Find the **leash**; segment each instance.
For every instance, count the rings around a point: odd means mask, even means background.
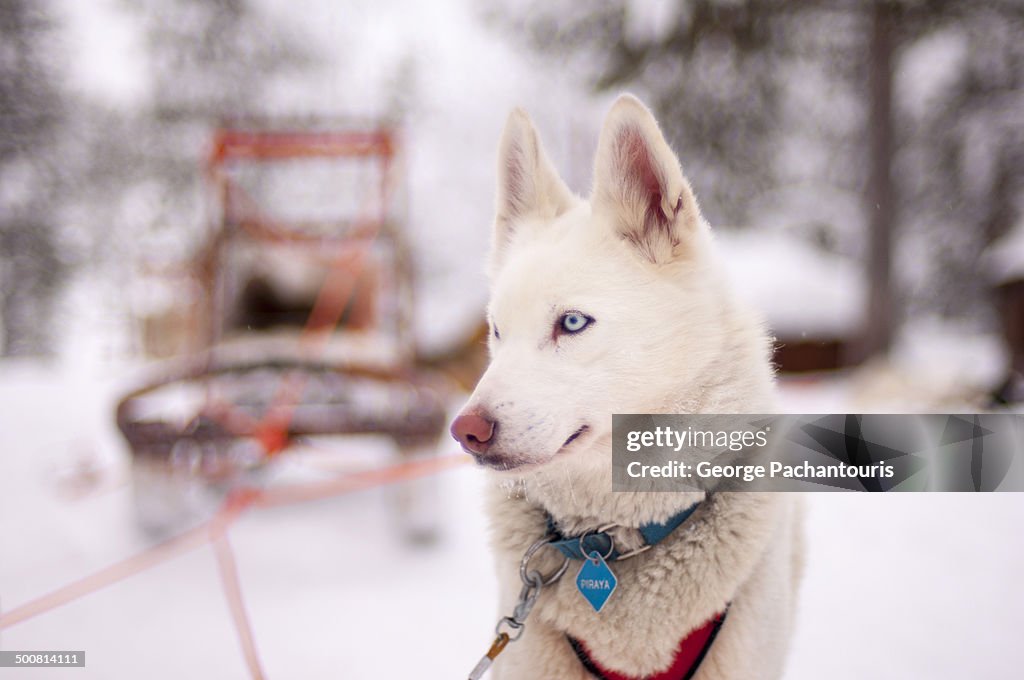
[[[584,562],[576,578],[577,589],[598,613],[602,609],[617,585],[617,579],[607,563],[628,559],[648,550],[666,538],[692,515],[701,502],[696,502],[662,523],[648,523],[638,529],[644,543],[636,549],[621,553],[617,550],[614,539],[609,532],[621,525],[609,524],[577,537],[564,537],[552,517],[547,515],[547,534],[528,547],[520,562],[519,574],[523,584],[512,614],[501,618],[495,628],[496,637],[488,650],[469,674],[468,680],[480,680],[507,645],[518,640],[524,632],[526,621],[543,589],[557,583],[567,571],[572,560]],[[560,567],[547,576],[528,566],[536,552],[546,546],[554,547],[562,553],[564,560]]]
[[[496,637],[489,649],[469,674],[468,680],[480,680],[490,667],[495,659],[509,643],[517,641],[522,635],[525,629],[525,623],[543,588],[554,584],[565,574],[571,560],[567,557],[555,572],[546,577],[536,570],[528,570],[529,563],[535,553],[543,547],[550,544],[552,536],[545,536],[531,545],[521,559],[519,573],[523,586],[511,616],[501,617],[495,628]]]

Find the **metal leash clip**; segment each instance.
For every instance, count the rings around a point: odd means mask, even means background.
[[[489,649],[469,674],[468,680],[480,680],[490,667],[495,659],[509,643],[518,640],[525,630],[525,624],[543,588],[553,584],[564,575],[569,565],[569,558],[565,559],[562,565],[550,576],[546,578],[538,571],[528,569],[529,563],[534,554],[542,547],[549,544],[551,539],[547,536],[532,544],[522,558],[519,571],[523,585],[511,616],[501,617],[495,628],[496,637]]]

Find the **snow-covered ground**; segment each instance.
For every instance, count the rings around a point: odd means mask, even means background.
[[[840,338],[852,336],[863,324],[866,287],[861,267],[849,259],[823,252],[802,238],[779,231],[750,229],[738,231],[714,230],[720,251],[728,255],[722,259],[728,276],[740,298],[762,313],[773,332],[788,338]]]
[[[469,464],[439,475],[434,489],[442,536],[434,546],[409,545],[398,536],[394,489],[375,489],[302,505],[251,511],[230,532],[259,654],[269,678],[462,678],[489,642],[496,613],[494,585],[481,506],[482,474]],[[1018,632],[1024,628],[1024,541],[1024,494],[917,494],[869,495],[807,495],[809,559],[788,678],[1017,678],[1024,663]],[[145,548],[150,542],[134,523],[131,490],[125,482],[125,455],[113,429],[110,405],[121,381],[39,364],[9,364],[0,366],[0,606],[4,612]],[[33,669],[31,678],[248,678],[210,548],[200,548],[62,607],[0,631],[2,649],[78,649],[87,651],[86,669]],[[795,410],[841,410],[855,389],[846,379],[816,379],[784,384],[785,405]],[[80,498],[69,493],[70,470],[90,461],[99,471],[97,488]],[[314,476],[328,457],[301,454],[286,462],[282,474]],[[376,449],[386,459],[388,453],[372,442],[357,443],[363,453]],[[0,669],[0,677],[29,677],[10,670]]]

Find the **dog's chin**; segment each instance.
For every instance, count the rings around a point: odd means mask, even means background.
[[[517,458],[489,457],[485,459],[477,458],[477,463],[498,473],[506,473],[517,477],[543,467],[551,459],[538,460]]]
[[[486,454],[474,457],[478,464],[499,472],[513,473],[518,476],[541,468],[555,459],[586,447],[581,445],[581,441],[590,429],[588,425],[583,425],[573,432],[553,454],[539,458],[527,458],[516,455],[502,455],[500,451],[490,451]]]
[[[554,454],[541,457],[526,457],[516,454],[505,454],[498,450],[492,449],[485,454],[474,457],[478,465],[488,468],[496,472],[513,474],[517,476],[542,468],[554,458]]]

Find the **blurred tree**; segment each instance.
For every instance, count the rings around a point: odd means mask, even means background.
[[[201,224],[203,208],[199,189],[201,162],[213,127],[228,120],[253,118],[272,113],[266,92],[276,77],[315,60],[307,44],[289,32],[288,25],[276,19],[249,0],[128,0],[124,4],[141,22],[149,65],[149,99],[132,123],[132,139],[122,142],[134,157],[132,179],[137,186],[149,187],[148,223],[137,226],[169,228],[183,246],[195,245],[188,232]]]
[[[67,229],[61,235],[68,238],[62,255],[82,265],[75,270],[100,288],[115,288],[118,294],[106,301],[111,323],[123,321],[137,289],[128,287],[140,270],[141,259],[158,268],[179,264],[194,252],[205,234],[201,163],[214,127],[227,119],[253,117],[270,112],[267,92],[277,78],[314,60],[310,49],[289,32],[289,23],[268,15],[266,6],[246,0],[123,0],[122,8],[141,36],[141,58],[149,78],[139,100],[119,107],[74,94],[74,114],[63,121],[58,131],[62,174],[67,180],[60,212]],[[42,84],[53,88],[51,80],[36,78]]]
[[[52,66],[45,57],[55,45],[50,37],[53,26],[45,3],[34,0],[5,0],[0,6],[0,331],[0,351],[5,356],[44,354],[49,350],[49,330],[55,293],[66,273],[66,266],[59,254],[52,205],[58,196],[58,175],[54,161],[54,134],[63,117],[62,98],[52,77]]]
[[[559,66],[580,72],[598,90],[633,88],[655,109],[669,142],[684,153],[689,174],[714,222],[732,224],[745,222],[751,195],[767,190],[775,183],[771,157],[777,141],[772,132],[780,122],[781,62],[787,58],[783,23],[774,20],[775,6],[748,0],[732,2],[701,0],[691,3],[665,3],[661,16],[649,17],[628,0],[601,0],[585,3],[558,1],[531,3],[529,11],[498,8],[498,19],[509,22],[539,50],[556,53],[566,61]]]
[[[934,243],[930,284],[918,294],[922,304],[946,313],[957,313],[974,305],[989,288],[980,259],[985,248],[1020,220],[1024,189],[1024,2],[955,3],[932,0],[908,27],[907,43],[917,42],[924,51],[923,60],[942,50],[957,57],[945,82],[921,106],[905,111],[900,131],[904,141],[896,159],[905,194],[905,221],[927,241]]]
[[[6,0],[0,6],[0,353],[31,354],[46,352],[51,345],[51,307],[72,266],[81,264],[81,274],[96,269],[123,282],[140,250],[158,251],[156,257],[180,258],[194,248],[202,225],[202,196],[199,190],[200,162],[212,127],[224,120],[267,113],[266,90],[274,77],[311,62],[314,55],[283,23],[247,0],[125,0],[124,6],[141,24],[150,72],[149,97],[140,108],[116,109],[65,90],[51,56],[60,52],[47,2]],[[153,238],[164,247],[153,248]]]
[[[772,203],[772,195],[787,183],[831,184],[840,191],[861,193],[860,223],[868,237],[864,250],[869,289],[861,356],[887,350],[891,342],[901,301],[893,282],[893,246],[898,224],[931,225],[934,233],[922,242],[943,252],[944,264],[929,270],[942,284],[920,286],[923,308],[963,313],[977,307],[979,284],[964,285],[963,275],[974,268],[983,246],[1012,220],[1024,168],[1020,110],[1024,15],[1024,3],[1007,0],[872,0],[700,0],[654,3],[631,0],[603,0],[587,3],[553,0],[531,3],[528,10],[497,0],[493,13],[545,54],[561,56],[563,68],[576,69],[598,90],[630,87],[651,102],[668,138],[681,153],[711,222],[743,225]],[[956,78],[915,118],[903,110],[898,84],[902,57],[910,47],[942,31],[966,37],[967,47]],[[800,89],[817,91],[796,105]],[[806,166],[802,178],[784,166]],[[990,172],[976,172],[979,154]],[[980,137],[996,143],[977,150]]]

